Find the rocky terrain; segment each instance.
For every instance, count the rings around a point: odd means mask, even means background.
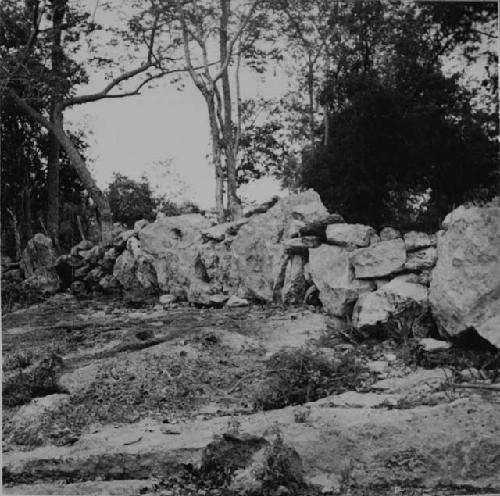
[[[339,215],[328,212],[312,190],[264,205],[239,221],[215,226],[198,214],[138,222],[132,231],[117,226],[112,246],[100,247],[83,240],[67,254],[56,256],[50,240],[40,233],[29,242],[20,263],[2,259],[3,318],[3,481],[5,494],[133,494],[192,495],[441,494],[486,494],[500,491],[500,387],[499,383],[500,253],[500,208],[497,203],[459,208],[448,215],[439,233],[400,233],[388,227],[377,233],[371,226],[345,223]],[[15,299],[16,291],[29,297]]]
[[[486,365],[493,355],[485,351],[465,352],[437,339],[402,343],[394,339],[356,343],[339,321],[311,309],[262,306],[228,309],[198,309],[181,305],[135,310],[110,302],[84,300],[62,294],[36,306],[4,316],[4,396],[3,482],[5,494],[246,494],[260,494],[262,482],[256,475],[265,455],[282,442],[286,456],[282,465],[272,469],[279,482],[271,494],[396,494],[443,494],[491,493],[500,490],[500,392],[488,389],[490,371]],[[284,347],[307,365],[308,352],[332,364],[348,356],[352,367],[343,369],[343,379],[322,384],[306,366],[302,372],[311,390],[311,402],[306,395],[296,397],[298,404],[277,408],[262,403],[262,395],[277,372],[268,366]],[[33,397],[15,405],[15,392],[29,379],[29,370],[54,353],[62,359],[54,368],[53,390],[32,391]],[[486,386],[485,390],[459,387],[472,381]],[[287,487],[291,479],[286,469],[297,477],[297,486]],[[16,381],[16,391],[5,389],[8,380]],[[278,480],[282,470],[286,480]],[[286,384],[271,382],[272,387]]]

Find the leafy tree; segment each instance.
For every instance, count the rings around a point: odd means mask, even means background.
[[[71,164],[95,205],[99,214],[103,242],[108,243],[111,235],[111,213],[108,199],[97,186],[84,159],[64,128],[63,116],[65,109],[71,106],[85,104],[108,98],[120,98],[139,94],[141,89],[154,79],[179,71],[179,68],[164,67],[158,64],[154,46],[159,20],[159,6],[152,0],[146,10],[146,22],[142,25],[141,44],[146,45],[147,53],[141,61],[133,60],[138,66],[122,72],[110,80],[102,90],[95,93],[76,95],[75,84],[86,82],[87,77],[82,65],[76,64],[68,54],[74,52],[81,52],[80,39],[83,33],[89,33],[100,27],[86,14],[79,14],[71,8],[67,0],[36,1],[5,0],[0,6],[0,16],[3,34],[0,40],[0,53],[2,57],[0,88],[0,97],[12,100],[18,108],[48,131],[50,136],[49,157],[49,209],[56,219],[51,222],[51,231],[57,236],[58,184],[60,150],[64,150]],[[94,62],[101,68],[116,69],[116,64],[112,59],[90,50],[90,62]],[[122,83],[142,77],[132,89],[122,89]],[[116,31],[110,39],[114,44],[118,43]]]
[[[115,173],[108,189],[108,196],[113,217],[117,221],[131,228],[137,220],[144,219],[150,221],[154,220],[156,213],[156,209],[159,203],[158,199],[154,198],[149,182],[144,176],[140,181],[133,180],[119,173]]]
[[[341,70],[332,75],[322,97],[332,102],[328,145],[316,156],[305,153],[301,180],[303,186],[316,188],[329,208],[343,214],[348,220],[365,222],[379,227],[386,224],[434,229],[445,214],[455,205],[470,198],[478,190],[487,196],[496,168],[498,145],[490,138],[498,132],[488,133],[480,113],[473,108],[470,93],[460,86],[458,76],[445,76],[442,71],[443,37],[435,33],[436,21],[425,9],[419,10],[413,5],[392,5],[373,2],[352,5],[353,17],[347,27],[354,41],[351,52],[346,51]]]
[[[48,182],[47,160],[49,141],[48,137],[41,126],[27,118],[24,114],[20,112],[10,99],[4,99],[0,123],[2,142],[0,162],[2,180],[1,182],[2,248],[5,253],[14,254],[16,250],[15,243],[16,233],[14,233],[12,224],[15,218],[20,248],[32,237],[34,232],[44,231],[47,227],[41,214],[47,205]],[[84,189],[69,163],[67,156],[62,152],[60,168],[60,184],[61,218],[60,243],[62,248],[69,248],[79,236],[77,221],[79,216],[84,229],[91,214],[88,198],[84,193]],[[85,140],[82,135],[70,134],[71,140],[81,154],[85,156],[86,146]]]

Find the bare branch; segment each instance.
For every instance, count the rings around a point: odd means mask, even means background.
[[[188,71],[194,83],[204,96],[206,98],[208,94],[208,89],[201,78],[196,72],[193,66],[191,56],[189,45],[188,30],[184,13],[183,7],[180,0],[176,0],[177,11],[178,11],[180,17],[183,39],[183,44],[185,60],[186,62]]]

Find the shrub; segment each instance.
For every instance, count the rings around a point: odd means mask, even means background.
[[[356,361],[352,353],[343,354],[337,359],[333,359],[318,351],[307,348],[281,350],[272,356],[266,364],[267,377],[255,395],[254,400],[255,408],[266,410],[301,404],[321,398],[333,393],[355,388],[360,385],[360,375],[364,370]]]
[[[27,403],[34,397],[40,397],[56,393],[62,392],[58,382],[58,377],[63,367],[62,359],[57,354],[52,354],[42,360],[30,369],[26,371],[19,369],[16,372],[5,379],[2,390],[2,402],[4,406],[10,407]]]

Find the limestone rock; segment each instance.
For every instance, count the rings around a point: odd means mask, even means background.
[[[375,230],[372,227],[360,224],[337,223],[328,225],[326,231],[326,237],[328,242],[335,245],[344,246],[350,246],[365,247],[369,245],[371,237],[376,234]]]
[[[249,305],[249,304],[248,300],[239,297],[235,295],[233,295],[227,300],[226,305],[228,307],[244,307]]]
[[[99,286],[105,291],[109,291],[117,289],[121,286],[119,282],[114,276],[110,275],[106,275],[100,279],[99,282]]]
[[[387,241],[401,238],[401,233],[397,230],[393,228],[389,227],[386,227],[381,230],[380,235],[380,240],[383,241]]]
[[[41,233],[37,233],[33,238],[28,241],[27,245],[22,254],[21,266],[26,277],[24,284],[28,287],[44,293],[54,293],[58,291],[60,287],[60,280],[55,268],[56,264],[56,256],[51,239]]]
[[[175,302],[176,301],[176,297],[174,295],[168,294],[164,294],[159,296],[159,303],[162,305],[167,306]]]
[[[151,257],[143,253],[139,250],[135,254],[126,249],[117,259],[113,271],[113,275],[125,289],[130,289],[142,287],[148,289],[157,289],[158,283],[156,273],[153,267],[153,261]]]
[[[297,216],[306,224],[319,219],[324,219],[327,214],[326,208],[322,205],[318,194],[312,190],[303,192],[281,199],[271,208],[266,213],[254,216],[242,227],[234,239],[231,246],[232,259],[231,270],[231,278],[238,287],[238,294],[247,298],[270,302],[281,299],[281,294],[288,262],[288,256],[283,245],[283,239],[287,239],[293,217]]]
[[[318,196],[316,200],[311,201],[307,203],[296,205],[292,210],[292,215],[293,219],[303,222],[304,226],[299,229],[299,235],[318,235],[324,237],[326,228],[329,224],[333,224],[339,222],[344,222],[342,216],[336,213],[330,214]]]
[[[426,233],[414,231],[410,231],[404,235],[404,240],[407,251],[412,251],[437,245],[437,239],[435,235],[430,235]]]
[[[361,295],[354,308],[352,318],[354,326],[358,329],[367,329],[386,324],[395,318],[406,318],[411,321],[413,317],[417,317],[425,315],[428,305],[428,289],[421,285],[407,282],[401,279],[397,278],[382,286],[377,291],[370,293]]]
[[[202,245],[199,249],[197,257],[195,261],[195,272],[200,280],[209,284],[211,293],[231,292],[235,289],[230,273],[232,261],[232,253],[230,247],[225,243],[221,243],[209,242]]]
[[[405,269],[410,270],[416,270],[431,269],[436,264],[437,258],[437,251],[435,247],[428,247],[420,250],[409,252],[407,255],[407,260],[404,266]]]
[[[260,214],[265,213],[276,204],[279,200],[279,196],[276,195],[272,197],[272,198],[265,202],[249,209],[244,213],[244,217],[247,218]]]
[[[444,350],[451,348],[451,343],[446,341],[438,340],[431,338],[423,338],[418,340],[418,344],[427,352],[432,352]]]
[[[321,243],[319,236],[303,236],[301,237],[289,238],[284,241],[284,245],[287,252],[291,254],[301,254],[308,253],[309,248],[314,248],[318,247]]]
[[[204,239],[217,241],[219,242],[224,240],[228,236],[232,235],[236,235],[239,230],[248,220],[245,218],[234,221],[225,223],[218,224],[202,231],[202,235]]]
[[[175,291],[188,291],[191,286],[204,281],[199,278],[196,271],[198,254],[202,241],[202,230],[207,229],[210,225],[209,221],[199,214],[188,214],[174,217],[158,217],[155,221],[141,230],[138,235],[142,252],[149,258],[156,274],[156,279],[161,290],[171,293]]]
[[[344,316],[349,315],[355,302],[360,294],[366,292],[373,290],[375,286],[371,281],[362,281],[354,279],[352,268],[350,262],[350,253],[346,248],[328,245],[323,245],[318,248],[309,250],[309,264],[313,281],[320,293],[320,299],[324,307],[327,312],[337,316]]]
[[[136,221],[134,224],[134,230],[137,234],[140,231],[149,224],[149,221],[145,219],[143,219]]]
[[[113,246],[122,249],[125,247],[128,240],[130,238],[136,234],[134,230],[125,230],[127,231],[122,231],[117,234],[113,239]]]
[[[352,262],[356,278],[381,278],[398,272],[402,270],[406,261],[406,254],[404,242],[400,239],[393,239],[395,240],[384,241],[365,248],[361,248],[352,253]]]
[[[437,321],[440,332],[445,336],[454,336],[472,327],[484,338],[494,345],[500,348],[500,207],[491,204],[484,207],[459,207],[448,215],[443,224],[445,229],[438,237],[438,261],[432,273],[430,288],[430,300],[433,313]]]

